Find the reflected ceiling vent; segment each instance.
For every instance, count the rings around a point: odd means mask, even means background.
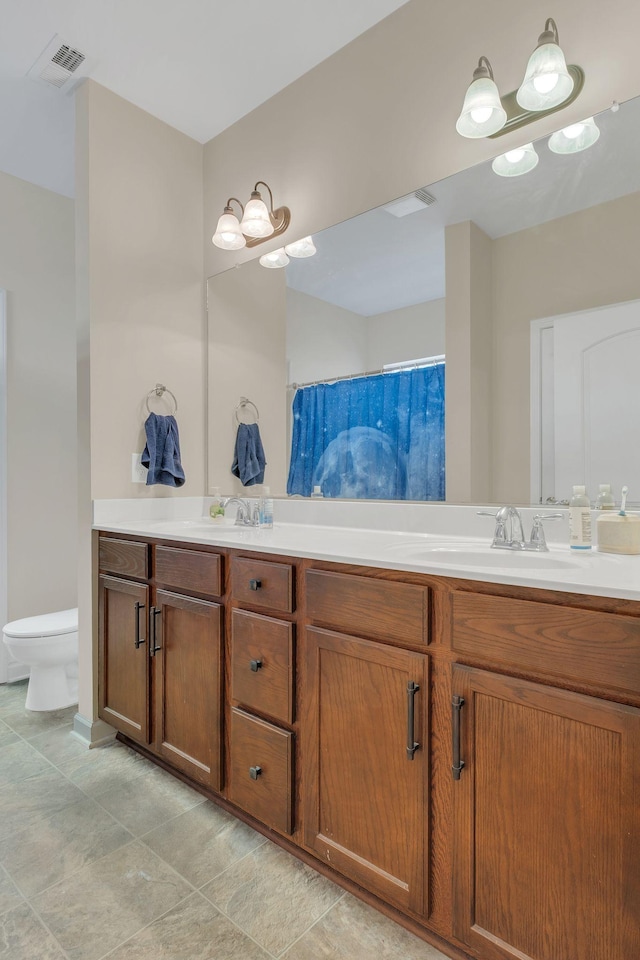
[[[413,193],[383,206],[384,210],[396,217],[402,217],[422,210],[426,207],[436,203],[436,198],[429,193],[426,189],[421,188]]]
[[[60,88],[64,87],[70,80],[85,74],[86,70],[78,70],[85,62],[85,55],[62,41],[61,36],[55,35],[37,60],[27,73],[29,77],[41,83]]]

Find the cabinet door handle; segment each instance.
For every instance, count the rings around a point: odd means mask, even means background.
[[[149,651],[151,657],[155,656],[157,652],[161,650],[161,645],[157,645],[157,618],[161,616],[162,610],[157,608],[153,607],[150,609],[151,625],[150,646]]]
[[[140,636],[140,611],[145,609],[145,604],[139,602],[135,602],[135,638],[134,645],[137,650],[140,646],[140,645],[146,642],[144,638]]]
[[[256,591],[261,590],[262,584],[260,579],[249,579],[249,586],[252,591]]]
[[[250,662],[250,668],[252,672],[256,672],[262,668],[262,660],[252,659]]]
[[[465,765],[464,761],[460,757],[460,723],[461,709],[465,702],[464,698],[458,695],[453,695],[452,700],[452,772],[454,780],[460,780],[461,771]]]
[[[249,769],[249,774],[251,779],[255,781],[262,774],[262,770],[260,766],[251,766]]]
[[[415,695],[420,689],[419,685],[413,681],[407,682],[407,742],[406,751],[408,760],[413,760],[416,750],[419,748],[420,744],[414,740],[415,710],[414,711],[415,701]]]

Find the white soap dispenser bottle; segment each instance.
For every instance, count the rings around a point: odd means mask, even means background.
[[[590,502],[584,485],[574,485],[572,497],[569,506],[569,544],[571,549],[580,550],[590,550],[592,546],[592,529]]]

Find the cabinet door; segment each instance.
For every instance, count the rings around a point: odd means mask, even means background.
[[[427,806],[428,766],[427,711],[428,689],[428,661],[425,655],[310,627],[307,631],[308,708],[304,754],[305,842],[326,862],[386,900],[419,914],[426,912],[426,836],[429,814]],[[408,696],[408,684],[417,684],[418,689]],[[419,746],[409,752],[408,741]]]
[[[149,587],[109,576],[99,576],[99,717],[118,730],[142,744],[149,744],[149,680],[148,635]]]
[[[156,751],[175,767],[216,790],[222,787],[221,765],[222,745],[221,730],[222,716],[221,705],[222,607],[217,604],[158,590],[155,604],[151,612],[151,652],[155,662],[155,696],[154,711]]]
[[[465,699],[460,711],[460,756],[464,764],[454,788],[454,933],[476,956],[496,960],[631,960],[640,954],[640,710],[472,668],[455,666],[453,680],[453,695]]]

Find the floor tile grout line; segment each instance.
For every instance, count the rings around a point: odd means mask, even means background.
[[[42,917],[39,912],[29,900],[25,900],[31,911],[35,916],[37,920],[53,940],[60,950],[65,960],[70,960],[69,955],[59,940],[49,927]]]
[[[303,938],[343,900],[347,892],[343,889],[337,899],[302,933],[287,945],[277,956],[278,958],[283,956],[283,954],[289,950]]]

